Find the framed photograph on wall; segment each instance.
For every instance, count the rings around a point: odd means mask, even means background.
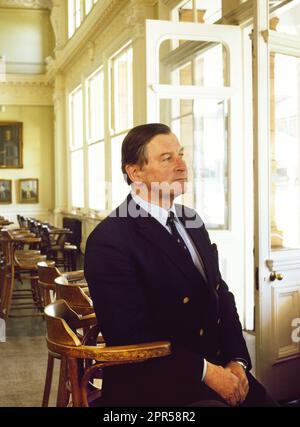
[[[0,179],[0,204],[8,204],[12,203],[12,180],[4,179]]]
[[[23,168],[23,127],[21,122],[0,122],[0,168]]]
[[[29,178],[25,179],[20,179],[19,182],[19,202],[22,203],[38,203],[39,193],[38,195],[39,190],[38,185],[38,179],[34,178]]]

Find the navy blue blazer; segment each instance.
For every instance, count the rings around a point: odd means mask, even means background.
[[[85,256],[85,273],[98,320],[105,340],[108,345],[124,345],[161,340],[172,341],[172,355],[165,358],[157,359],[140,364],[110,368],[103,381],[109,391],[109,383],[116,381],[122,384],[120,394],[129,398],[127,404],[132,404],[136,398],[141,396],[142,381],[148,382],[147,389],[157,394],[157,380],[162,394],[169,393],[172,389],[173,403],[175,394],[181,404],[195,400],[198,395],[203,371],[203,358],[215,363],[224,365],[234,358],[244,358],[251,370],[251,363],[244,339],[233,296],[220,274],[216,244],[211,244],[206,228],[196,212],[181,205],[175,205],[178,217],[184,225],[193,220],[199,227],[186,229],[202,258],[208,282],[206,282],[194,265],[190,257],[177,243],[172,235],[154,218],[137,205],[129,194],[124,202],[93,230],[87,241]],[[145,399],[151,400],[150,391]],[[148,384],[153,381],[153,389]],[[110,390],[115,396],[116,390]]]

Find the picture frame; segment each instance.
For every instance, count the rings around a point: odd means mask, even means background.
[[[0,168],[23,168],[23,126],[22,122],[0,122]]]
[[[12,180],[6,179],[0,179],[0,204],[8,204],[12,203]]]
[[[39,199],[39,183],[37,178],[28,178],[24,179],[20,179],[19,182],[19,203],[38,203]]]

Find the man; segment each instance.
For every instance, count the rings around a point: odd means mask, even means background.
[[[220,274],[216,244],[211,243],[203,222],[196,212],[186,207],[173,204],[174,199],[185,192],[187,183],[187,168],[182,147],[170,128],[162,124],[148,124],[134,127],[124,139],[122,147],[122,170],[131,186],[131,193],[123,203],[91,233],[87,242],[85,260],[85,273],[101,330],[108,345],[125,345],[162,340],[172,341],[172,355],[161,359],[153,359],[143,363],[106,368],[104,374],[103,403],[119,406],[188,405],[203,401],[233,406],[242,405],[264,405],[266,398],[265,390],[250,374],[251,362],[245,343],[234,300]]]

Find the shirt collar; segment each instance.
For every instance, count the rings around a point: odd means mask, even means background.
[[[138,205],[147,212],[158,221],[165,227],[167,222],[169,210],[173,212],[175,217],[175,220],[177,220],[177,215],[174,203],[172,205],[170,209],[168,210],[157,205],[153,203],[151,203],[145,200],[139,196],[132,190],[131,195],[136,204]]]

